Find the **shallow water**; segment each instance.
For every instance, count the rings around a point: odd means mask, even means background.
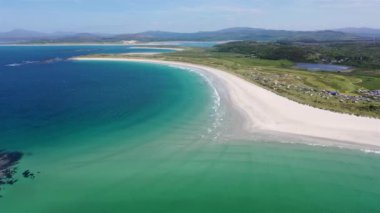
[[[206,80],[196,73],[161,65],[126,62],[82,62],[62,61],[48,64],[31,64],[15,67],[3,66],[0,70],[0,148],[26,153],[18,166],[20,172],[28,169],[36,173],[36,179],[27,179],[18,174],[19,183],[1,190],[0,209],[5,212],[58,212],[241,212],[379,212],[380,206],[380,155],[342,149],[294,144],[278,143],[277,139],[254,136],[250,139],[227,139],[230,113],[223,113],[223,104],[218,108],[217,96]],[[10,61],[29,60],[24,50],[13,50],[12,56],[5,56]],[[52,49],[48,51],[39,49],[38,52],[46,58],[60,54],[51,54]],[[0,54],[5,55],[10,52],[0,47]],[[224,123],[217,122],[222,114]]]

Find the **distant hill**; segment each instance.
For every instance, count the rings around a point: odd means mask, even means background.
[[[9,41],[9,42],[16,41],[30,40],[43,38],[47,36],[47,34],[38,32],[25,30],[20,29],[16,29],[11,31],[3,33],[0,33],[0,41],[6,42]]]
[[[0,42],[46,42],[50,43],[71,42],[119,42],[125,40],[135,40],[143,42],[154,41],[212,41],[235,40],[277,41],[278,40],[301,41],[318,41],[353,40],[361,39],[360,35],[356,35],[349,33],[329,30],[319,31],[298,31],[272,30],[253,28],[230,28],[216,31],[210,31],[191,33],[182,33],[158,31],[150,31],[132,34],[106,35],[83,33],[71,33],[67,34],[63,33],[55,33],[49,34],[23,30],[16,30],[4,33],[0,33]]]
[[[194,41],[211,41],[234,40],[251,40],[264,41],[287,40],[314,40],[318,41],[335,40],[350,40],[357,39],[360,37],[341,32],[329,31],[295,31],[275,30],[271,30],[252,28],[230,28],[217,31],[200,32],[192,33],[177,33],[173,32],[151,31],[135,34],[130,34],[118,35],[113,38],[124,40],[133,40],[131,39],[146,41],[166,41],[170,40],[185,41],[193,40]]]
[[[63,41],[74,42],[81,42],[98,41],[101,37],[101,35],[90,34],[86,33],[61,32],[49,33],[45,33],[34,31],[20,29],[16,29],[8,32],[0,33],[0,43],[7,43],[40,42],[38,41],[45,42],[59,42]]]
[[[337,29],[334,31],[344,32],[342,33],[347,33],[363,37],[374,38],[380,38],[380,29],[366,28],[343,28],[341,29]]]

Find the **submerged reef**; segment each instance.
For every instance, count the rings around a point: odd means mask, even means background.
[[[10,152],[2,150],[0,150],[0,191],[2,190],[5,185],[11,185],[15,184],[18,180],[16,177],[17,171],[17,165],[20,161],[24,155],[22,152]],[[24,178],[27,178],[34,179],[35,177],[34,173],[29,170],[25,170],[22,174]],[[1,193],[0,196],[1,198]]]

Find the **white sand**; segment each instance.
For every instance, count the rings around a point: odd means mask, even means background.
[[[333,112],[319,109],[297,103],[260,87],[229,73],[216,69],[204,66],[178,62],[171,62],[154,60],[138,59],[102,58],[78,58],[75,60],[96,60],[119,61],[129,61],[155,63],[184,67],[201,70],[213,76],[225,86],[233,106],[241,112],[247,120],[244,126],[248,131],[267,130],[329,139],[356,144],[380,147],[380,119],[361,117]]]
[[[155,55],[163,53],[161,52],[133,52],[131,53],[123,53],[119,55]]]
[[[167,47],[157,47],[151,46],[153,47],[143,46],[135,45],[129,48],[132,49],[146,49],[161,50],[170,50],[177,51],[181,51],[185,50],[183,48]]]

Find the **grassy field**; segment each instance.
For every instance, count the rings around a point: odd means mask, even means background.
[[[139,57],[172,61],[178,61],[204,65],[220,69],[231,73],[241,77],[253,83],[261,86],[297,102],[328,110],[357,115],[380,118],[380,101],[365,97],[359,92],[362,90],[369,90],[380,89],[380,77],[374,72],[365,73],[365,70],[358,70],[351,73],[339,73],[313,72],[295,69],[292,62],[285,60],[266,60],[250,58],[244,55],[232,53],[222,53],[204,49],[190,49],[192,50],[181,51],[173,53],[168,53],[156,55],[133,56],[109,55],[96,55],[103,57]],[[339,95],[332,95],[330,91],[338,91]]]

